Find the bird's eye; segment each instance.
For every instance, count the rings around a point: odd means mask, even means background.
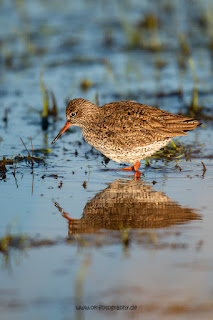
[[[76,115],[76,112],[72,112],[71,115],[73,117],[77,116]]]

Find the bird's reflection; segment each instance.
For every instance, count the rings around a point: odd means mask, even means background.
[[[75,234],[78,233],[92,233],[104,228],[104,229],[117,230],[124,228],[159,228],[177,224],[182,224],[190,221],[191,220],[200,220],[201,216],[194,212],[194,210],[186,207],[181,206],[167,197],[164,193],[154,190],[152,186],[144,184],[142,181],[130,180],[122,180],[121,179],[113,182],[105,189],[97,194],[94,198],[87,202],[82,215],[81,219],[72,219],[69,214],[62,209],[57,202],[55,205],[66,219],[69,221],[69,233]]]

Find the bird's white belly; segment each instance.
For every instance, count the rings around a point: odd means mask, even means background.
[[[166,139],[168,140],[161,141],[157,141],[152,144],[145,146],[141,147],[137,147],[133,149],[126,149],[112,148],[111,150],[107,150],[104,148],[98,148],[98,150],[104,154],[106,156],[114,161],[119,162],[126,162],[134,165],[136,162],[141,160],[152,155],[163,147],[166,146],[171,139]]]

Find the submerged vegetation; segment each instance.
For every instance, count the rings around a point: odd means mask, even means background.
[[[155,153],[151,158],[152,159],[165,159],[166,161],[177,160],[181,158],[185,158],[186,161],[196,156],[194,155],[199,155],[201,151],[204,147],[204,145],[199,145],[199,146],[195,148],[195,146],[190,146],[186,145],[178,139],[174,140],[171,140],[168,145],[163,148]]]
[[[158,249],[169,249],[187,248],[187,245],[183,243],[181,245],[173,241],[174,240],[169,241],[167,240],[169,236],[172,236],[172,230],[170,233],[167,231],[163,232],[159,230],[154,231],[152,230],[143,231],[139,230],[133,233],[130,229],[122,229],[119,231],[112,231],[102,230],[92,235],[86,234],[70,234],[67,238],[63,238],[55,240],[52,240],[48,238],[35,237],[33,238],[25,234],[19,233],[11,233],[9,230],[4,236],[0,238],[0,252],[7,257],[10,257],[11,251],[15,249],[20,251],[39,247],[51,246],[61,244],[67,244],[83,248],[94,246],[95,247],[99,247],[106,246],[114,244],[121,244],[125,247],[129,246],[131,242],[137,243],[146,247]]]
[[[36,156],[32,153],[36,150],[33,150],[32,137],[31,139],[30,137],[31,141],[32,154],[31,155],[22,139],[23,138],[20,138],[28,154],[29,155],[25,156],[19,154],[13,157],[9,158],[3,157],[0,161],[0,180],[2,180],[6,179],[6,174],[7,170],[6,165],[10,166],[12,165],[14,170],[13,171],[12,173],[15,178],[17,166],[17,163],[25,161],[26,165],[30,164],[31,166],[32,172],[30,173],[33,173],[34,162],[38,164],[43,163],[41,164],[45,165],[45,162],[43,158]]]
[[[56,118],[58,114],[58,109],[55,96],[53,91],[52,90],[48,90],[46,86],[45,85],[43,78],[43,70],[41,70],[40,77],[40,85],[42,98],[43,106],[41,121],[41,125],[43,130],[47,130],[47,129],[49,125],[49,116],[54,116],[52,117]],[[50,110],[50,104],[49,100],[50,96],[52,101],[52,106]]]

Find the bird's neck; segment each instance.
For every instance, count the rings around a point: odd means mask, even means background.
[[[100,121],[100,114],[102,111],[100,107],[96,106],[96,105],[91,103],[88,107],[84,109],[83,113],[83,119],[81,120],[81,124],[80,126],[82,130],[87,127],[91,127],[94,126],[97,122],[99,118]]]

